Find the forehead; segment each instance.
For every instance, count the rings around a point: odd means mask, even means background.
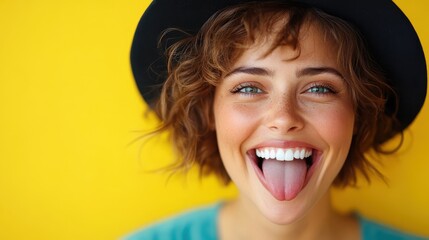
[[[273,29],[262,34],[258,34],[256,39],[248,39],[247,47],[238,50],[239,57],[234,65],[236,65],[244,60],[262,60],[272,54],[282,54],[279,57],[285,61],[300,60],[307,60],[316,64],[322,64],[335,66],[338,65],[337,59],[338,51],[338,47],[335,41],[327,35],[325,31],[316,23],[308,21],[304,22],[299,29],[299,33],[296,37],[296,46],[286,41],[278,41],[284,37],[287,40],[291,36],[284,36],[282,30],[287,22],[279,22],[274,25]]]

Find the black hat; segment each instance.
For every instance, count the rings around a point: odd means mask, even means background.
[[[373,57],[383,69],[389,82],[397,94],[399,99],[397,117],[400,122],[402,130],[406,128],[414,119],[422,107],[426,96],[427,80],[426,64],[422,47],[415,30],[407,18],[392,0],[296,0],[296,1],[322,10],[327,13],[341,18],[349,22],[357,28],[363,36]],[[139,90],[146,102],[151,106],[159,97],[160,91],[159,87],[165,80],[166,65],[163,53],[158,48],[159,37],[163,31],[169,28],[177,28],[195,34],[211,15],[225,7],[245,2],[250,2],[250,0],[212,0],[208,1],[196,0],[153,0],[142,17],[137,27],[131,49],[131,66]],[[391,111],[396,107],[394,102],[388,102],[386,110]],[[279,0],[279,2],[291,2],[291,0]]]

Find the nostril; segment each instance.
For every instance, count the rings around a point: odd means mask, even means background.
[[[289,130],[289,131],[293,131],[298,129],[298,127],[296,126],[292,126],[294,127],[290,127]]]
[[[279,128],[276,126],[270,126],[269,128],[273,130],[277,130]]]
[[[280,112],[282,113],[277,113],[274,115],[272,114],[267,116],[265,120],[265,124],[268,129],[272,131],[279,131],[283,133],[291,132],[296,131],[303,128],[305,124],[305,121],[298,113],[290,114],[287,112]]]
[[[270,128],[268,129],[275,131],[279,131],[281,129],[285,129],[286,132],[290,132],[298,130],[301,127],[296,126],[296,125],[288,127],[280,127],[276,125],[272,125],[268,127]]]

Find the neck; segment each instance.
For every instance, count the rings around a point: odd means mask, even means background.
[[[279,225],[271,222],[260,213],[258,209],[244,197],[240,197],[236,200],[231,202],[226,205],[221,213],[221,220],[220,224],[221,232],[221,239],[225,240],[232,239],[271,239],[269,240],[283,239],[341,239],[341,235],[358,231],[358,227],[356,221],[349,217],[343,217],[337,214],[331,207],[329,194],[327,193],[320,200],[304,217],[289,224],[285,225]]]

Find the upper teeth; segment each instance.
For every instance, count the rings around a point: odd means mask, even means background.
[[[261,149],[256,149],[256,155],[261,158],[270,159],[274,159],[280,161],[291,161],[295,159],[303,159],[311,156],[312,155],[312,151],[311,149],[303,148],[289,148],[285,149],[281,148],[259,148]]]

